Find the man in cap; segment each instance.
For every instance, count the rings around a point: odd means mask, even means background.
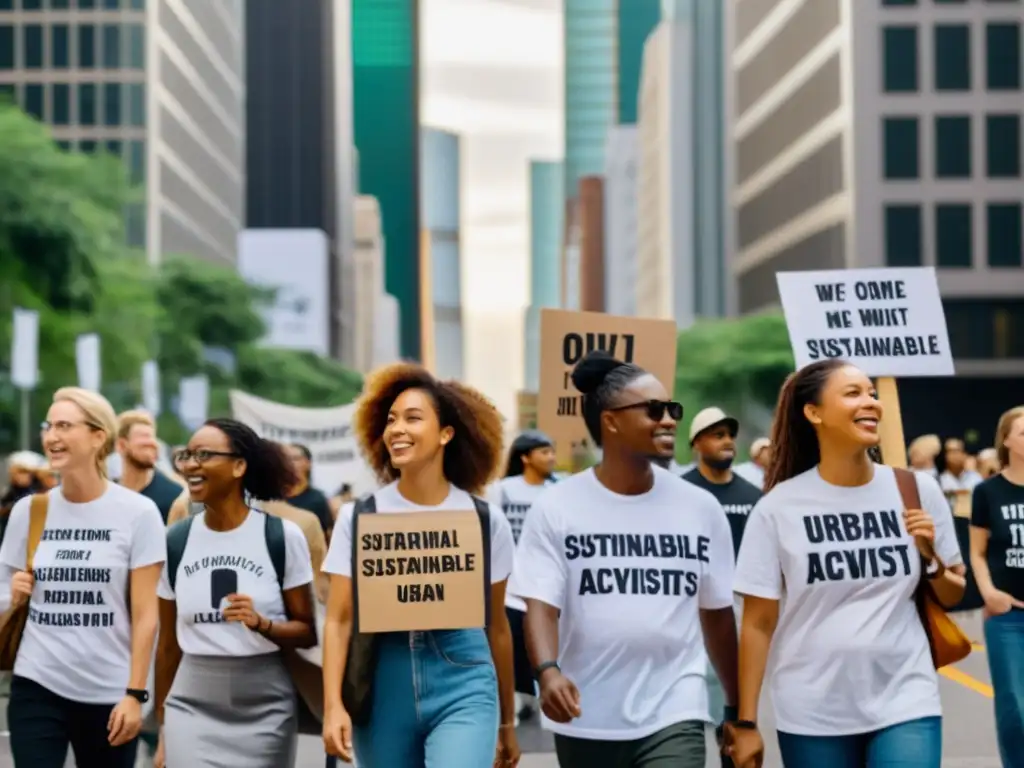
[[[733,467],[733,472],[758,488],[763,489],[765,473],[771,460],[772,450],[770,440],[766,437],[759,437],[752,442],[750,449],[750,460]]]
[[[683,475],[684,479],[710,492],[718,500],[727,516],[733,538],[734,551],[738,553],[749,512],[762,496],[761,490],[732,471],[732,464],[736,455],[736,436],[739,428],[738,421],[717,407],[709,407],[699,412],[693,419],[690,429],[690,442],[697,460],[696,468]]]
[[[525,518],[535,500],[547,486],[554,482],[553,474],[556,466],[556,454],[553,441],[545,434],[536,430],[527,430],[516,437],[510,448],[505,476],[498,484],[496,498],[510,523],[515,541],[518,542]],[[512,631],[516,693],[516,721],[533,716],[535,688],[533,669],[528,657],[523,626],[526,609],[524,601],[508,592],[505,605]]]

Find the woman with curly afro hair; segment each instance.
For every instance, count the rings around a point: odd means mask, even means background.
[[[437,380],[421,366],[403,363],[385,367],[368,377],[353,423],[363,454],[383,485],[369,497],[342,507],[323,569],[332,576],[324,636],[325,744],[328,753],[353,761],[353,748],[361,768],[477,768],[493,764],[497,768],[516,766],[520,755],[514,727],[514,683],[511,633],[505,611],[493,610],[486,629],[416,631],[353,636],[353,521],[359,511],[398,512],[482,509],[489,512],[491,606],[503,606],[515,548],[510,527],[501,509],[476,497],[498,473],[502,456],[503,421],[492,403],[475,390],[457,382]],[[357,712],[342,695],[343,679],[348,686],[352,672],[345,667],[352,659],[354,667],[370,666],[367,674],[373,694]],[[372,650],[364,655],[358,648],[368,637]]]

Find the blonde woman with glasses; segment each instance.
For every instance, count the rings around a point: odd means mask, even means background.
[[[11,748],[16,765],[37,768],[64,768],[69,746],[81,768],[133,768],[143,705],[148,699],[147,682],[158,619],[156,588],[167,550],[162,520],[153,501],[107,480],[105,468],[116,438],[117,421],[110,403],[99,394],[78,388],[62,388],[55,393],[40,435],[51,468],[61,476],[61,485],[16,503],[0,553],[0,593],[0,610],[29,603],[29,615],[14,666],[8,712]],[[42,534],[27,571],[30,522],[43,523]]]

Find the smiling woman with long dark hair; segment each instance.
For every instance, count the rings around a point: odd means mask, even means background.
[[[768,666],[782,758],[787,768],[859,765],[868,768],[938,768],[941,764],[941,703],[928,639],[913,597],[926,574],[937,598],[945,605],[955,604],[963,594],[963,567],[950,511],[936,480],[922,473],[916,474],[922,509],[906,510],[893,469],[873,462],[883,411],[871,380],[858,368],[838,359],[811,364],[788,377],[780,392],[772,434],[774,457],[766,475],[765,495],[751,513],[738,557],[734,589],[744,600],[740,646],[739,722],[735,723],[731,754],[737,768],[757,766],[764,747],[756,723],[762,685]]]
[[[514,692],[511,632],[502,606],[513,557],[513,540],[508,522],[497,506],[486,506],[491,545],[490,574],[491,623],[485,629],[397,632],[372,636],[376,651],[367,664],[374,697],[353,730],[352,716],[342,697],[342,680],[348,664],[364,663],[348,657],[353,628],[352,534],[355,505],[342,507],[324,566],[331,577],[324,642],[325,746],[328,752],[351,761],[354,753],[361,768],[420,768],[443,765],[447,768],[479,768],[490,765],[509,768],[519,761],[514,722]],[[498,472],[502,447],[502,420],[495,407],[478,392],[455,381],[442,382],[418,365],[398,364],[384,368],[368,378],[353,423],[363,453],[384,486],[371,495],[376,513],[480,509],[485,503],[477,497]]]

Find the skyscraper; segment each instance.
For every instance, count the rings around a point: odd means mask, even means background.
[[[330,241],[329,272],[331,307],[331,355],[354,366],[356,362],[354,330],[352,97],[350,80],[351,40],[349,5],[325,0],[310,0],[300,3],[283,3],[278,0],[248,0],[246,24],[247,51],[247,203],[246,226],[250,228],[315,228],[323,231]]]
[[[213,3],[201,0],[79,0],[72,9],[69,0],[5,0],[0,3],[0,89],[8,92],[28,113],[51,126],[54,137],[61,147],[89,153],[103,151],[122,158],[133,182],[145,187],[145,203],[128,210],[126,226],[129,243],[144,249],[153,264],[166,254],[185,253],[230,264],[236,260],[236,238],[244,223],[245,161],[244,3],[236,2]]]
[[[419,35],[418,2],[414,0],[352,0],[353,95],[355,144],[359,154],[358,171],[360,192],[377,198],[381,207],[386,254],[385,281],[387,292],[396,298],[401,308],[401,350],[404,357],[419,358],[421,353],[419,162]]]
[[[564,164],[556,161],[531,161],[529,169],[530,256],[530,303],[525,314],[524,352],[525,390],[537,393],[539,386],[540,348],[540,310],[545,307],[556,308],[560,306],[562,257],[565,206],[564,197]]]
[[[619,123],[635,123],[643,44],[661,16],[661,0],[563,0],[565,48],[564,118],[565,122],[565,196],[575,198],[578,180],[584,176],[601,174],[604,167],[604,152],[609,128]]]

